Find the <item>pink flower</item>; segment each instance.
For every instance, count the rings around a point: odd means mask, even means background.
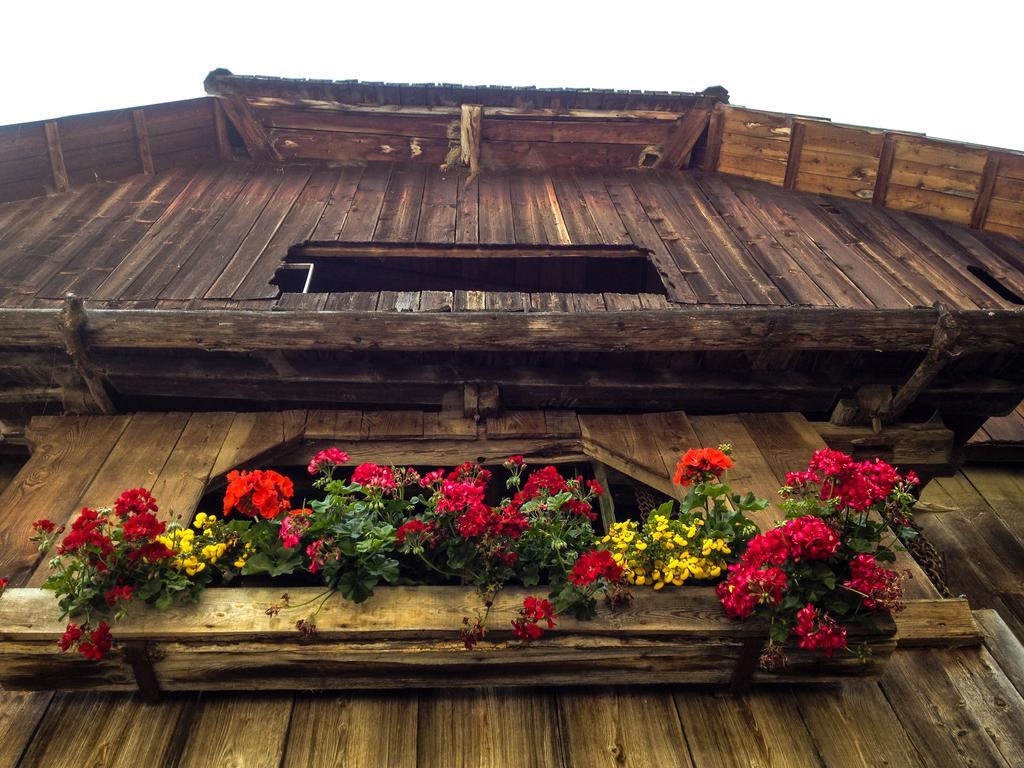
[[[315,475],[319,473],[328,471],[339,465],[349,462],[349,455],[335,447],[332,447],[325,450],[318,452],[313,458],[307,468],[310,475]]]

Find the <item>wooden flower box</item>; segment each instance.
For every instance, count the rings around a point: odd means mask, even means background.
[[[281,588],[209,588],[198,603],[162,611],[138,609],[114,627],[116,646],[103,662],[88,662],[75,653],[62,653],[56,644],[64,629],[51,593],[36,589],[9,589],[0,599],[0,685],[13,690],[68,690],[139,691],[151,699],[162,692],[210,690],[283,690],[490,686],[693,683],[743,687],[752,682],[831,682],[845,678],[878,675],[897,645],[942,646],[976,644],[981,639],[965,600],[913,600],[895,622],[887,616],[850,634],[851,646],[867,643],[872,653],[865,662],[846,652],[829,659],[818,653],[791,651],[787,667],[771,673],[757,668],[767,630],[763,623],[733,621],[724,616],[712,589],[695,587],[659,592],[637,589],[632,604],[614,611],[602,605],[596,620],[559,619],[557,628],[528,646],[512,638],[510,622],[527,591],[508,589],[499,594],[488,620],[489,634],[473,651],[466,651],[458,637],[463,616],[475,616],[481,602],[473,589],[458,587],[381,587],[369,601],[356,606],[333,595],[316,617],[317,635],[307,639],[295,629],[295,621],[309,616],[309,608],[284,609],[274,617],[266,609],[281,599]],[[322,591],[312,588],[289,589],[292,605],[309,600]]]

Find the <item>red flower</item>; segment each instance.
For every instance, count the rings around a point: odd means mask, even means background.
[[[788,580],[784,571],[777,567],[770,567],[763,570],[757,570],[750,574],[747,588],[755,598],[758,603],[774,606],[779,604],[788,585]]]
[[[97,628],[90,633],[88,641],[79,642],[78,650],[86,659],[97,661],[103,659],[110,650],[112,639],[109,626],[106,621],[101,621]]]
[[[108,605],[113,606],[119,601],[129,602],[133,595],[133,587],[129,585],[120,585],[104,592],[104,598]]]
[[[823,500],[835,499],[838,506],[863,511],[889,496],[895,486],[904,480],[890,464],[880,460],[856,462],[848,454],[829,449],[822,449],[815,453],[809,463],[807,471],[787,473],[787,485],[801,493],[815,493]],[[915,474],[909,472],[905,482],[915,484],[918,479]]]
[[[854,557],[850,562],[851,578],[844,582],[844,587],[861,594],[863,606],[871,611],[887,610],[893,613],[903,609],[901,580],[900,575],[896,572],[878,565],[873,555],[860,554]]]
[[[790,543],[791,550],[790,555],[793,559],[822,560],[827,559],[836,553],[840,545],[840,539],[832,528],[817,516],[807,515],[788,521],[784,526],[783,530]]]
[[[441,482],[445,476],[445,471],[442,469],[437,469],[422,476],[420,480],[420,485],[424,488],[429,488]]]
[[[162,542],[153,541],[129,552],[128,555],[129,560],[134,562],[143,559],[152,562],[169,558],[176,554]]]
[[[224,500],[224,515],[236,510],[248,517],[260,516],[266,519],[273,519],[290,508],[290,500],[294,492],[292,480],[272,470],[239,471],[235,470],[227,474],[228,484]]]
[[[9,579],[4,577],[0,577],[0,593],[1,595],[5,589],[9,586]]]
[[[71,530],[57,550],[57,554],[61,555],[88,547],[93,547],[100,550],[99,557],[104,557],[113,551],[114,547],[111,539],[100,531],[106,520],[101,517],[97,511],[89,508],[83,508],[72,523]]]
[[[411,534],[415,536],[419,536],[425,534],[432,529],[427,524],[418,519],[413,519],[404,523],[396,530],[395,537],[396,543],[400,546],[404,545],[408,536]]]
[[[307,556],[310,560],[309,569],[310,573],[317,573],[321,567],[327,562],[323,551],[324,547],[324,539],[316,539],[307,546],[305,551]]]
[[[542,496],[554,496],[568,489],[568,485],[566,480],[553,465],[532,471],[519,496],[524,502]]]
[[[442,514],[459,514],[467,512],[472,512],[479,515],[487,511],[484,502],[485,487],[474,482],[459,480],[446,479],[442,482],[440,490],[441,496],[437,504],[437,513]]]
[[[316,475],[317,473],[332,469],[336,466],[349,462],[349,455],[335,447],[328,449],[318,452],[311,461],[307,468],[310,475]]]
[[[592,479],[587,481],[587,486],[592,493],[599,497],[603,495],[604,489],[598,481]]]
[[[529,596],[524,599],[523,605],[519,613],[519,617],[512,621],[514,637],[528,641],[541,637],[545,628],[541,626],[541,622],[546,623],[546,628],[550,629],[556,626],[555,620],[557,617],[554,613],[551,603],[546,599],[541,599],[534,596]]]
[[[603,578],[613,583],[617,583],[621,581],[623,573],[622,567],[618,564],[607,550],[592,550],[579,556],[570,573],[569,578],[570,582],[580,587],[587,587],[599,578]]]
[[[674,478],[674,482],[679,485],[685,487],[697,482],[702,482],[712,479],[719,480],[725,471],[733,467],[733,461],[721,450],[714,448],[704,448],[700,449],[689,449],[679,460]]]
[[[39,519],[32,523],[32,529],[38,534],[43,534],[47,535],[55,533],[57,531],[57,527],[55,523],[47,519]]]
[[[387,491],[393,490],[397,487],[391,468],[370,463],[364,463],[355,468],[352,478],[353,483],[369,488]]]
[[[757,604],[757,597],[750,589],[750,579],[754,570],[741,563],[736,563],[729,566],[730,576],[716,586],[716,593],[727,616],[736,619],[745,619],[751,616]]]
[[[508,457],[503,464],[510,467],[519,467],[525,464],[524,458],[521,454]]]
[[[284,547],[288,549],[293,549],[299,546],[301,538],[310,525],[310,518],[308,510],[298,510],[288,515],[283,518],[279,532],[279,536]]]
[[[136,488],[123,491],[114,504],[114,512],[123,518],[131,514],[138,514],[148,512],[158,512],[158,507],[155,499],[148,490],[141,488]]]
[[[791,545],[784,528],[773,528],[752,538],[749,542],[742,559],[744,566],[753,569],[759,568],[765,565],[782,565],[790,555]]]
[[[839,625],[834,620],[827,612],[819,615],[818,609],[809,603],[797,613],[797,623],[792,632],[798,637],[798,648],[812,650],[823,650],[826,656],[831,657],[836,650],[841,650],[847,648],[847,633],[846,628]]]
[[[83,631],[76,623],[69,623],[61,637],[59,643],[61,650],[65,652],[76,645],[83,635]]]
[[[152,540],[165,531],[166,526],[164,522],[160,521],[150,512],[140,512],[134,514],[125,521],[123,528],[125,540],[131,541],[143,539]]]

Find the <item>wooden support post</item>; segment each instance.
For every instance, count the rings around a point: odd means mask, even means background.
[[[893,398],[890,415],[891,422],[897,420],[927,387],[948,363],[964,352],[959,341],[963,330],[961,321],[943,305],[938,305],[939,317],[936,325],[932,344],[921,363],[907,381],[902,385]]]
[[[786,189],[792,190],[796,188],[796,182],[799,171],[799,167],[806,128],[805,123],[799,120],[794,120],[791,135],[785,176],[783,186]]]
[[[222,159],[232,159],[233,152],[227,129],[227,119],[223,107],[222,99],[214,98],[212,102],[215,130],[219,157]]]
[[[278,161],[282,159],[259,120],[242,97],[226,97],[221,99],[221,104],[225,113],[235,127],[242,139],[251,158],[256,161],[265,161],[269,160]]]
[[[610,492],[609,482],[607,472],[604,465],[597,461],[592,461],[591,465],[594,473],[595,479],[603,488],[605,492],[598,498],[600,509],[600,516],[606,532],[610,530],[611,527],[616,521],[614,501]]]
[[[96,409],[106,415],[112,415],[117,411],[108,393],[102,378],[96,371],[91,361],[84,335],[86,320],[85,310],[81,298],[69,293],[65,298],[64,306],[60,314],[60,328],[66,351],[71,358],[74,368],[85,384]]]
[[[708,128],[714,108],[714,100],[707,98],[703,98],[696,103],[678,122],[666,141],[661,154],[653,167],[661,167],[675,170],[688,167],[691,153],[696,143]]]
[[[142,700],[149,703],[154,703],[160,701],[162,696],[156,674],[145,641],[134,640],[122,642],[124,658],[132,668],[138,688],[139,695]]]
[[[470,172],[465,183],[467,187],[478,174],[479,170],[482,121],[482,106],[476,105],[462,104],[461,109],[460,134],[460,158],[463,165],[469,168]]]
[[[731,682],[731,692],[736,693],[743,693],[749,689],[754,674],[757,670],[759,662],[767,643],[767,638],[745,638],[743,642],[741,653],[736,663]]]
[[[47,121],[44,126],[54,188],[58,192],[67,191],[70,187],[69,177],[66,170],[58,125],[56,121]]]
[[[999,156],[995,153],[989,152],[984,166],[977,196],[975,200],[969,225],[973,229],[983,229],[986,221],[999,169]]]
[[[703,170],[710,173],[717,171],[722,138],[724,130],[724,110],[728,107],[716,106],[711,115],[708,128],[704,157]]]
[[[144,174],[153,175],[155,172],[153,160],[150,147],[149,138],[144,109],[141,108],[132,110],[132,117],[135,131],[139,157],[141,167]]]
[[[883,141],[872,199],[872,204],[877,207],[884,207],[895,154],[895,137],[886,133]]]

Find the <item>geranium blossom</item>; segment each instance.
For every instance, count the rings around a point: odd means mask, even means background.
[[[315,475],[321,472],[325,472],[349,461],[349,455],[345,452],[335,447],[331,447],[316,454],[310,462],[307,468],[309,475]]]
[[[720,480],[725,471],[733,467],[733,462],[726,453],[719,449],[713,448],[703,448],[699,449],[689,449],[679,460],[673,481],[680,486],[686,487],[697,482],[704,482],[711,479]]]
[[[248,517],[261,517],[265,519],[273,519],[290,508],[290,500],[294,492],[293,484],[290,479],[272,470],[232,471],[227,475],[228,485],[225,495],[223,508],[225,516],[235,510]]]
[[[569,575],[569,581],[577,586],[584,587],[591,585],[599,578],[603,578],[613,583],[619,583],[623,577],[623,568],[614,559],[611,553],[606,550],[592,550],[583,554],[578,558]]]

